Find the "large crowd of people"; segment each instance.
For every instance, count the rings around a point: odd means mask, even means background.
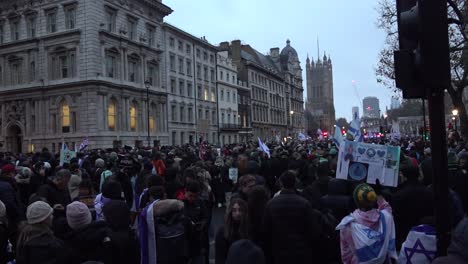
[[[60,164],[60,153],[52,153],[45,148],[41,152],[25,154],[0,153],[0,263],[34,264],[129,263],[156,264],[210,264],[210,231],[214,210],[225,209],[224,224],[213,233],[215,264],[232,263],[281,264],[322,263],[468,263],[468,147],[462,142],[450,143],[448,156],[449,168],[448,175],[432,175],[431,149],[428,143],[418,140],[402,140],[397,144],[401,147],[399,184],[396,188],[384,187],[378,182],[372,185],[335,178],[338,150],[331,141],[324,140],[290,141],[267,144],[271,152],[267,154],[254,143],[226,145],[219,149],[206,143],[191,145],[147,148],[143,149],[128,148],[85,150],[68,163]],[[452,239],[447,256],[437,258],[435,247],[433,177],[448,177],[450,186],[449,211]],[[380,138],[375,144],[390,144]]]

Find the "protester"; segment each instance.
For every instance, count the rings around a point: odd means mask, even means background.
[[[65,237],[66,245],[71,248],[72,263],[80,263],[91,260],[96,261],[101,261],[105,263],[112,263],[112,246],[110,236],[111,231],[105,221],[101,221],[93,222],[91,213],[87,206],[80,202],[76,201],[66,206],[66,216],[68,224],[71,230]]]
[[[21,264],[30,264],[67,263],[67,257],[63,241],[62,241],[55,237],[51,229],[53,214],[53,210],[48,203],[37,201],[28,206],[26,214],[28,224],[23,229],[19,236],[18,241],[16,255],[16,263]]]
[[[252,242],[246,239],[242,239],[233,243],[229,250],[227,257],[226,264],[240,264],[238,263],[247,264],[264,264],[266,263],[264,255],[261,249]]]
[[[309,263],[313,261],[315,256],[322,253],[313,250],[318,248],[317,246],[320,230],[317,217],[313,213],[312,208],[308,201],[297,194],[295,189],[296,181],[296,174],[292,171],[287,171],[280,176],[280,180],[282,185],[281,193],[270,201],[267,205],[264,218],[265,238],[264,242],[265,246],[265,253],[268,263],[278,264],[283,263]]]
[[[135,232],[130,227],[130,211],[126,203],[120,200],[110,200],[103,208],[104,218],[110,229],[109,237],[110,239],[110,245],[112,253],[112,263],[118,264],[137,263],[140,261],[139,243]]]
[[[353,196],[355,202],[358,209],[343,219],[336,229],[340,231],[340,238],[342,262],[345,264],[366,263],[389,263],[390,259],[397,259],[395,244],[395,227],[392,214],[392,210],[390,206],[381,195],[368,185],[364,183],[359,185],[354,189]],[[377,186],[381,185],[378,182]]]
[[[216,234],[215,243],[215,264],[224,264],[226,260],[229,248],[236,241],[242,239],[246,239],[249,237],[248,232],[248,214],[247,203],[241,199],[237,198],[233,200],[232,199],[225,215],[224,225],[220,227]]]
[[[468,250],[467,252],[468,244],[468,218],[465,217],[458,225],[454,231],[452,232],[452,236],[450,245],[448,249],[448,255],[444,257],[440,257],[434,260],[431,264],[461,264],[468,263]]]

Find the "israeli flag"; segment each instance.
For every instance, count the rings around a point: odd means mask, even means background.
[[[335,133],[334,131],[333,141],[338,148],[340,147],[340,143],[343,141],[343,137],[339,126],[336,122]]]
[[[259,146],[262,151],[267,154],[270,159],[270,151],[268,147],[269,146],[265,146],[267,145],[263,143],[259,137],[258,140]]]
[[[303,133],[299,133],[298,135],[298,139],[301,141],[303,141],[307,140],[307,138]]]
[[[357,113],[354,113],[353,121],[352,121],[348,130],[348,134],[349,133],[354,137],[354,141],[361,142],[362,142],[363,138],[363,137],[360,130],[360,122]]]

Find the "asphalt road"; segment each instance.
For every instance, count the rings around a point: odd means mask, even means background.
[[[223,225],[224,219],[224,215],[226,208],[224,207],[220,207],[222,208],[215,207],[213,210],[212,220],[209,231],[210,243],[210,263],[214,264],[215,250],[215,235],[218,229]]]

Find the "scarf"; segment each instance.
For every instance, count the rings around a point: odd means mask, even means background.
[[[96,213],[96,221],[104,220],[104,215],[102,210],[105,204],[112,200],[108,198],[107,198],[101,194],[98,194],[95,199],[94,202],[94,206]]]
[[[138,224],[139,226],[140,244],[141,260],[140,264],[152,264],[157,263],[156,241],[156,237],[154,221],[153,208],[154,204],[160,200],[156,200],[148,205],[144,208],[140,215]]]

